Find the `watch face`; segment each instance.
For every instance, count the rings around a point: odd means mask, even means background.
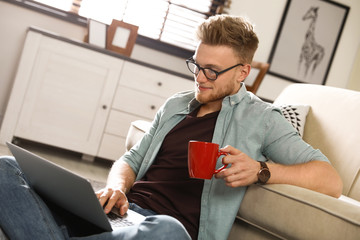
[[[258,178],[261,183],[266,183],[270,177],[270,171],[267,169],[262,169],[259,171]]]

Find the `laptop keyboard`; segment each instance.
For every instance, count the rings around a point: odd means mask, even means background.
[[[107,216],[110,222],[112,227],[123,227],[130,226],[134,225],[134,223],[130,221],[125,218],[124,218],[113,212],[110,212]]]

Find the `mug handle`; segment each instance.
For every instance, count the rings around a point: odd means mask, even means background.
[[[219,173],[221,171],[227,167],[229,165],[227,164],[224,165],[220,168],[215,170],[214,173],[215,174]],[[219,151],[217,155],[217,158],[221,156],[221,155],[225,155],[226,156],[230,154],[223,152]]]

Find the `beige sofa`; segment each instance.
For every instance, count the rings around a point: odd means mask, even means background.
[[[310,110],[306,118],[306,122],[303,136],[304,140],[316,148],[320,149],[330,160],[339,173],[344,183],[343,196],[338,199],[305,189],[289,185],[252,185],[248,188],[229,237],[229,239],[334,239],[360,239],[360,96],[360,92],[318,85],[304,84],[293,84],[286,88],[276,100],[275,104],[311,105]],[[137,142],[149,127],[149,123],[144,121],[134,121],[130,127],[127,139],[127,149]]]

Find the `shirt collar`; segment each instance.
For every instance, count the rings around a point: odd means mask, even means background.
[[[244,83],[241,83],[241,86],[238,92],[232,95],[225,97],[223,101],[223,105],[226,104],[233,106],[237,104],[244,98],[247,93],[247,91]]]

